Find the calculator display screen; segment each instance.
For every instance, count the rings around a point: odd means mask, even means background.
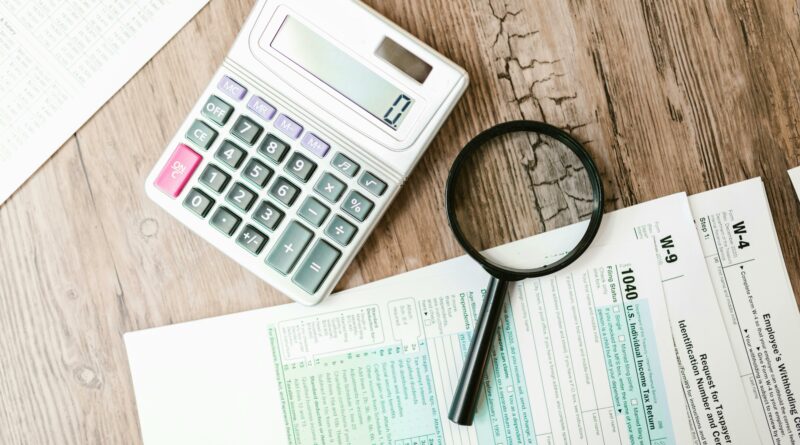
[[[357,61],[334,44],[291,16],[287,16],[271,43],[273,48],[323,82],[343,95],[393,129],[397,129],[413,106],[414,100],[387,80]]]

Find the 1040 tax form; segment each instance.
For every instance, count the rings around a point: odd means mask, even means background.
[[[147,444],[202,443],[274,443],[513,444],[684,444],[692,442],[658,266],[649,240],[632,242],[592,248],[575,264],[553,276],[519,282],[511,290],[498,331],[474,426],[462,427],[447,421],[447,411],[488,276],[466,256],[338,294],[312,308],[288,305],[126,334],[126,340],[143,436]],[[500,248],[512,256],[536,246],[537,240],[526,240]]]

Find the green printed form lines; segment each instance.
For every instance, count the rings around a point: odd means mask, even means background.
[[[403,352],[400,346],[383,347],[317,358],[310,362],[282,362],[274,329],[270,328],[270,338],[281,392],[281,403],[290,444],[351,443],[376,443],[397,444],[413,438],[431,444],[443,444],[439,410],[437,408],[426,344],[421,341],[419,350],[413,353]]]
[[[675,444],[667,402],[664,382],[659,372],[660,368],[658,354],[653,339],[655,338],[648,303],[644,300],[629,301],[621,300],[619,304],[605,306],[596,308],[603,351],[606,361],[614,405],[617,414],[623,416],[631,443],[647,445]]]
[[[479,403],[474,422],[479,444],[536,444],[536,440],[527,388],[510,304],[506,304],[495,339],[489,366],[486,371],[483,384],[483,402]],[[472,334],[467,332],[460,335],[460,345],[468,345]],[[462,354],[466,354],[466,346],[462,346]]]

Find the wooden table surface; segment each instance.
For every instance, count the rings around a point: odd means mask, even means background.
[[[800,163],[800,8],[795,2],[754,0],[634,2],[524,0],[370,0],[370,5],[462,66],[471,75],[470,87],[338,287],[342,290],[462,254],[449,231],[443,209],[443,184],[454,155],[471,136],[493,123],[520,118],[543,120],[566,129],[588,146],[598,163],[607,188],[606,211],[681,191],[695,193],[760,175],[764,178],[779,237],[794,289],[800,289],[800,207],[785,170]],[[135,405],[122,338],[123,332],[285,303],[286,299],[184,228],[143,195],[145,177],[224,57],[254,1],[250,0],[213,0],[0,209],[0,443],[125,444],[140,442]]]

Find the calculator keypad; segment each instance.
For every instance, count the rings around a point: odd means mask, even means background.
[[[198,219],[203,219],[243,251],[260,258],[260,264],[283,275],[297,287],[310,294],[315,294],[344,258],[355,253],[350,246],[373,210],[388,188],[388,184],[349,155],[333,149],[324,137],[283,113],[262,97],[248,92],[248,87],[224,75],[217,84],[218,93],[209,95],[202,104],[197,116],[189,121],[184,137],[195,149],[181,143],[162,170],[155,185],[170,196],[181,199],[182,206]],[[196,186],[189,182],[196,167],[201,167]],[[192,189],[182,195],[182,187],[188,183]]]

